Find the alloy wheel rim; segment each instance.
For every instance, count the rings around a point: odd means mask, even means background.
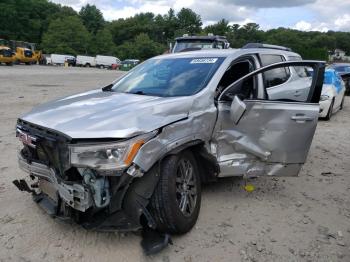
[[[187,217],[191,216],[195,209],[197,201],[197,192],[196,177],[194,174],[194,169],[192,164],[189,160],[185,159],[181,159],[178,164],[176,176],[176,198],[179,208],[183,215]]]

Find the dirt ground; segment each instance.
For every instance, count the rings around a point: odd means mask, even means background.
[[[346,98],[344,110],[336,114],[330,122],[320,121],[308,158],[299,178],[261,178],[249,181],[257,188],[254,192],[248,193],[243,190],[245,180],[234,178],[224,179],[215,184],[204,186],[199,219],[194,229],[186,235],[173,237],[174,244],[156,255],[148,257],[144,256],[140,244],[141,237],[137,234],[100,233],[87,231],[76,225],[68,224],[52,219],[33,202],[29,194],[18,191],[12,184],[13,179],[26,176],[17,166],[16,153],[20,145],[15,136],[16,118],[38,104],[60,97],[106,85],[121,74],[115,71],[82,68],[64,68],[33,66],[18,66],[10,67],[0,66],[0,253],[0,261],[187,261],[350,261],[350,99]]]

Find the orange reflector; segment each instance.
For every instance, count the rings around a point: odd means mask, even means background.
[[[142,140],[140,140],[133,144],[127,156],[124,161],[124,162],[126,165],[130,165],[132,162],[137,153],[140,148],[145,142]]]

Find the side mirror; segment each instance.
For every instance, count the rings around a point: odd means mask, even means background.
[[[243,101],[238,98],[238,96],[235,96],[231,104],[230,111],[230,116],[232,120],[233,120],[235,124],[239,124],[238,123],[244,114],[246,110],[246,105]]]

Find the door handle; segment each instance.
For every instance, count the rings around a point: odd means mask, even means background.
[[[309,121],[313,121],[314,119],[314,118],[303,115],[295,115],[290,118],[293,120],[299,122],[299,121],[302,122]]]

